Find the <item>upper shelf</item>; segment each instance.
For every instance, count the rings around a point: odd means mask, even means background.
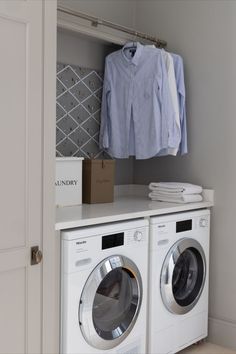
[[[58,27],[64,29],[68,30],[89,36],[94,38],[99,39],[105,42],[121,45],[125,44],[128,41],[135,41],[139,40],[144,43],[149,44],[157,44],[157,46],[165,47],[168,44],[162,40],[141,32],[138,32],[132,29],[107,21],[79,12],[60,6],[59,5],[57,13],[58,14],[57,21]]]

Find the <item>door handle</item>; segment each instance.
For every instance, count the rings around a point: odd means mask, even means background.
[[[43,255],[41,251],[39,250],[39,246],[35,246],[31,247],[31,265],[35,265],[40,263],[42,261]]]

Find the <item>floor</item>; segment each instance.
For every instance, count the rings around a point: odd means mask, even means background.
[[[236,354],[236,351],[235,351],[218,346],[210,343],[202,343],[200,344],[194,345],[180,352],[182,354]]]

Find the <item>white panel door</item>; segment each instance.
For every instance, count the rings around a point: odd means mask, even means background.
[[[42,247],[42,125],[42,99],[43,55],[42,45],[43,35],[43,5],[41,0],[0,0],[0,118],[1,122],[0,135],[0,195],[1,199],[0,208],[0,353],[42,353],[41,345],[42,281],[42,264],[30,266],[30,247],[36,245]]]

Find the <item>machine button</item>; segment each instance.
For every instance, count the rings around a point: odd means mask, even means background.
[[[135,232],[133,237],[135,241],[141,241],[143,239],[143,235],[141,231],[137,231]]]
[[[203,227],[207,227],[207,219],[203,218],[201,218],[199,222],[199,226],[205,228]]]

